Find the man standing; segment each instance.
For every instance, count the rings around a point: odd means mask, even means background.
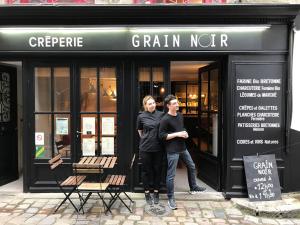
[[[176,111],[180,108],[179,107],[178,101],[174,95],[168,95],[164,101],[168,108],[168,113],[164,115],[160,122],[159,131],[159,136],[164,142],[167,154],[168,165],[166,181],[167,188],[168,202],[169,207],[174,210],[177,209],[176,202],[174,196],[174,180],[179,156],[187,167],[188,171],[188,180],[190,189],[189,193],[193,194],[204,191],[206,189],[203,187],[199,187],[196,182],[196,172],[195,165],[187,149],[186,148],[185,141],[188,137],[185,127],[184,129],[183,116]]]

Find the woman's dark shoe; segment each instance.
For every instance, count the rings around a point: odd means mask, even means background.
[[[154,192],[153,194],[154,200],[154,204],[158,204],[159,202],[159,192]]]
[[[149,191],[147,194],[145,191],[145,197],[147,204],[152,205],[153,204],[153,200],[151,195]]]

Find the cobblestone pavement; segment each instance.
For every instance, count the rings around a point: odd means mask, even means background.
[[[9,225],[19,225],[26,224],[33,225],[37,224],[42,225],[50,225],[54,224],[58,225],[71,224],[81,225],[85,224],[90,225],[115,225],[119,224],[128,225],[179,225],[214,224],[218,225],[229,224],[276,224],[281,225],[300,224],[300,219],[290,218],[286,219],[278,218],[269,218],[257,217],[249,215],[236,208],[232,201],[229,201],[222,198],[218,198],[209,200],[206,199],[192,198],[177,200],[178,209],[173,211],[170,210],[168,215],[164,216],[152,216],[145,211],[145,203],[141,196],[134,199],[135,203],[132,205],[133,213],[131,213],[117,201],[112,210],[112,214],[104,215],[101,201],[94,194],[85,206],[85,214],[77,214],[71,204],[65,203],[57,213],[53,214],[54,209],[61,200],[62,195],[56,194],[14,194],[0,193],[0,225],[4,224]],[[161,203],[166,205],[166,200],[161,200]],[[75,204],[79,206],[79,201],[75,200]],[[77,198],[74,194],[73,198]]]

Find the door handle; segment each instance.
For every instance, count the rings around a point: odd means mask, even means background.
[[[81,134],[84,132],[76,131],[77,135],[76,136],[78,139],[80,133]]]

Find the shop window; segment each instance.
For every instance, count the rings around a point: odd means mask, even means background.
[[[81,126],[80,135],[82,155],[84,156],[107,155],[112,155],[116,154],[117,144],[117,92],[116,67],[82,67],[80,70],[80,81],[81,103]]]
[[[139,102],[140,110],[143,110],[142,102],[143,98],[147,95],[152,95],[156,101],[157,109],[162,111],[163,109],[163,99],[165,95],[164,78],[164,68],[162,67],[140,67],[138,70],[138,74]]]
[[[103,112],[116,112],[117,87],[116,84],[116,73],[115,68],[99,68],[100,76],[100,111]]]
[[[62,157],[71,158],[71,150],[70,146],[71,140],[71,130],[70,123],[71,125],[70,106],[70,69],[67,67],[37,67],[34,69],[35,85],[35,159],[47,159],[51,158],[57,154],[60,153]]]
[[[70,111],[70,73],[69,68],[54,68],[54,111],[60,111],[58,112],[65,111]]]
[[[81,68],[80,71],[80,88],[81,92],[80,96],[81,104],[81,111],[84,112],[96,112],[97,110],[97,94],[98,90],[97,79],[97,68]]]
[[[40,112],[47,112],[51,111],[51,68],[46,67],[48,68],[35,68],[35,111]]]

